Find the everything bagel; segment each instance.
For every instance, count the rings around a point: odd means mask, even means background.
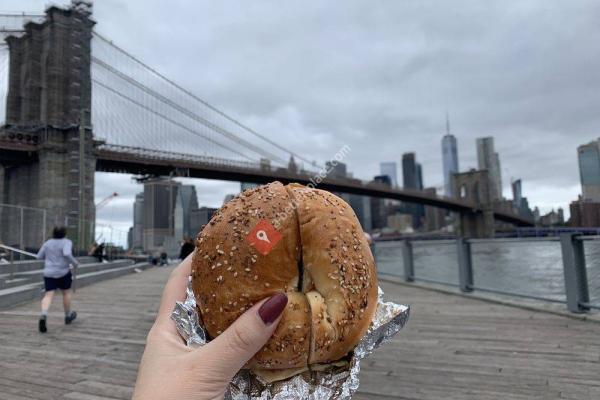
[[[274,335],[259,353],[249,362],[248,367],[257,370],[273,370],[288,375],[305,370],[311,365],[329,363],[343,358],[354,348],[369,326],[376,308],[377,298],[377,277],[373,257],[357,218],[347,203],[330,193],[296,184],[285,186],[278,182],[246,191],[222,207],[197,237],[192,267],[192,284],[201,318],[209,336],[214,339],[255,303],[277,292],[287,292],[288,302]],[[267,231],[257,231],[268,245],[266,251],[249,238],[257,227],[265,224]]]

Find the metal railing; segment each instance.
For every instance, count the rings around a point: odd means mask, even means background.
[[[569,312],[580,313],[600,308],[600,236],[584,236],[574,233],[562,233],[560,237],[521,239],[469,239],[459,238],[455,240],[405,240],[393,242],[376,242],[375,249],[379,272],[403,277],[406,282],[420,281],[453,286],[464,292],[481,291],[524,298],[565,304]],[[402,270],[398,264],[398,259],[402,259]]]
[[[46,240],[50,237],[53,226],[62,225],[68,228],[68,237],[74,242],[74,252],[79,255],[86,254],[92,241],[111,243],[110,250],[114,251],[113,244],[126,246],[128,232],[114,227],[111,225],[83,219],[90,229],[85,235],[87,239],[82,249],[78,249],[77,228],[80,218],[67,216],[58,218],[47,209],[0,203],[0,243],[17,249],[36,252]],[[16,259],[22,259],[22,253],[17,253]],[[109,258],[116,256],[111,253]]]

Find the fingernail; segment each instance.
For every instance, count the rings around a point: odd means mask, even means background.
[[[282,293],[277,293],[269,298],[269,299],[262,304],[258,311],[259,315],[265,324],[268,325],[275,321],[283,311],[288,301],[286,294]]]

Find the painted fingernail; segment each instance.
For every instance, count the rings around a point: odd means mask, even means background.
[[[288,301],[286,294],[282,293],[277,293],[269,298],[269,299],[262,304],[258,311],[260,317],[266,325],[268,325],[275,321],[283,311]]]

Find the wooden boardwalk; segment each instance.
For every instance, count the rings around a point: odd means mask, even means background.
[[[389,283],[382,283],[386,296],[394,300],[412,304],[412,315],[408,326],[395,339],[363,363],[359,399],[600,399],[600,324],[506,306]],[[153,321],[159,298],[170,268],[159,268],[85,287],[76,295],[75,306],[80,318],[71,326],[63,326],[60,299],[53,306],[49,320],[49,333],[43,336],[37,332],[38,303],[32,303],[0,312],[0,399],[72,399],[89,400],[130,398],[146,334]]]

